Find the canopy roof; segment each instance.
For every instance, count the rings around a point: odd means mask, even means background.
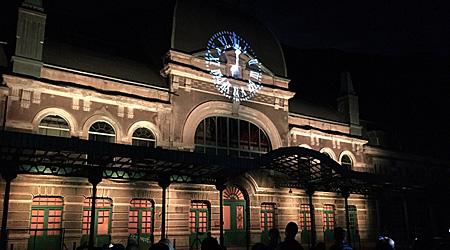
[[[0,131],[0,168],[2,176],[9,174],[25,174],[48,175],[88,178],[97,173],[101,173],[103,179],[120,179],[134,181],[163,181],[221,185],[241,174],[255,170],[273,170],[277,173],[272,175],[275,181],[276,187],[288,187],[321,191],[358,193],[359,194],[393,194],[413,189],[413,187],[403,182],[378,175],[347,170],[327,156],[319,152],[309,149],[297,147],[281,148],[270,152],[256,159],[246,159],[227,156],[212,155],[162,149],[84,140],[76,138],[64,138],[5,131]]]

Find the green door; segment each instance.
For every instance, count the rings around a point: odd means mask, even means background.
[[[30,224],[30,237],[28,241],[28,250],[55,250],[61,248],[61,237],[62,231],[61,227],[63,204],[62,199],[58,197],[35,197],[32,202],[32,206]]]
[[[190,232],[189,243],[190,249],[201,249],[201,241],[207,237],[207,233],[209,230],[209,214],[208,203],[204,201],[192,201],[189,214],[189,226]]]
[[[324,229],[324,239],[326,243],[334,242],[334,237],[335,217],[335,210],[334,205],[324,205],[323,215]]]
[[[273,228],[274,228],[275,209],[275,205],[273,204],[263,203],[261,206],[261,211],[260,215],[261,223],[261,242],[267,245],[269,242],[269,230]]]
[[[227,246],[246,246],[246,201],[228,200],[224,200],[224,239]]]
[[[349,215],[349,221],[350,231],[351,241],[353,242],[350,242],[352,246],[355,246],[357,244],[355,243],[359,241],[358,227],[357,218],[357,211],[356,206],[352,205],[350,205],[349,207],[348,205]]]
[[[152,245],[153,241],[153,220],[154,216],[153,209],[153,204],[151,200],[145,199],[133,199],[130,204],[129,219],[129,243],[137,244],[140,250],[147,250]]]
[[[311,236],[311,221],[310,210],[310,206],[306,204],[302,204],[300,208],[300,219],[299,224],[301,232],[301,243],[307,244],[310,245],[312,241]]]
[[[101,198],[97,198],[96,201],[95,217],[94,238],[94,246],[101,247],[105,244],[110,244],[111,222],[111,213],[112,211],[111,202],[109,199]],[[91,218],[91,197],[85,200],[83,207],[82,235],[81,244],[89,242],[90,226]]]
[[[223,207],[224,227],[224,241],[227,246],[246,246],[246,205],[246,201],[242,192],[238,187],[230,186],[224,190],[223,197],[224,203]]]

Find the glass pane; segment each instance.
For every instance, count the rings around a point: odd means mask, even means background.
[[[107,210],[99,211],[98,210],[98,215],[97,234],[99,235],[106,235],[108,234],[109,224],[109,211]]]
[[[195,133],[195,144],[204,144],[204,128],[205,120],[202,120],[198,126]]]
[[[229,121],[229,134],[230,148],[238,148],[238,120],[233,118],[230,118]]]
[[[253,124],[250,123],[250,149],[254,151],[260,151],[259,146],[259,128]]]
[[[205,134],[206,139],[205,144],[207,145],[211,145],[215,146],[216,144],[216,118],[214,117],[209,117],[205,119],[205,123],[206,135]]]
[[[352,162],[349,156],[345,155],[343,155],[341,161],[341,165],[346,168],[351,170],[352,168]]]
[[[237,229],[244,229],[244,207],[241,205],[237,205],[236,208],[236,221]]]
[[[218,142],[218,146],[222,147],[226,147],[228,146],[227,143],[227,118],[225,117],[218,117],[217,120],[217,132]]]
[[[139,128],[135,130],[132,136],[132,145],[138,146],[151,147],[155,147],[155,137],[152,131],[146,128]]]
[[[240,121],[239,125],[240,133],[240,149],[249,149],[249,132],[250,134],[249,127],[249,123],[245,121],[241,120]]]
[[[224,223],[224,227],[223,225],[224,230],[227,229],[231,229],[231,209],[230,205],[224,205],[223,208],[223,213]]]
[[[44,135],[63,137],[70,137],[70,129],[68,124],[66,120],[59,116],[55,115],[50,115],[42,119],[39,125],[39,129],[38,133]]]

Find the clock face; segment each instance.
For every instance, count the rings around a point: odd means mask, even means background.
[[[215,34],[209,39],[207,47],[207,52],[205,57],[206,61],[206,68],[213,77],[213,82],[216,88],[225,96],[235,101],[243,101],[247,100],[256,94],[262,87],[261,82],[262,74],[261,65],[250,46],[240,37],[233,32],[227,31],[222,31]]]

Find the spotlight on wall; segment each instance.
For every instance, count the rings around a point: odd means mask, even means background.
[[[292,193],[292,189],[290,187],[289,193]]]

